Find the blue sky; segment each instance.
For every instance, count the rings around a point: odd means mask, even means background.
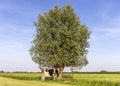
[[[81,71],[98,71],[102,70],[113,71],[120,71],[120,42],[120,10],[119,12],[120,7],[119,2],[120,4],[120,0],[0,0],[0,70],[9,71],[39,71],[37,64],[35,64],[32,60],[30,55],[29,54],[29,50],[31,46],[31,42],[33,39],[33,34],[35,34],[35,26],[33,26],[33,22],[37,20],[38,14],[43,14],[43,13],[48,11],[56,5],[60,6],[61,7],[69,3],[73,6],[75,12],[80,18],[81,23],[86,25],[89,29],[91,32],[91,38],[89,39],[90,45],[88,57],[89,63],[86,67],[82,68]],[[69,69],[64,69],[67,70]]]

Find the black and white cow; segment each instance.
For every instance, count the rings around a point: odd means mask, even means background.
[[[44,81],[46,77],[53,77],[54,81],[55,79],[56,78],[57,78],[59,74],[59,69],[55,69],[53,68],[49,69],[45,68],[42,68],[41,71],[41,79]]]

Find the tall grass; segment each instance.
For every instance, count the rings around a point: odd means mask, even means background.
[[[66,84],[68,85],[59,83],[53,82],[45,82],[37,81],[33,81],[21,80],[23,81],[14,79],[8,78],[0,77],[0,86],[70,86],[72,85]]]
[[[40,82],[50,84],[53,84],[53,86],[54,86],[54,82],[55,83],[58,83],[59,86],[61,83],[61,86],[63,85],[68,86],[68,85],[75,86],[120,86],[120,74],[92,74],[94,73],[90,74],[82,74],[76,73],[72,75],[69,73],[64,73],[63,75],[63,79],[61,80],[55,80],[55,81],[50,79],[46,79],[46,81],[44,82],[41,81],[40,78],[41,74],[39,73],[0,73],[0,76],[3,77],[9,78],[16,79],[24,81],[33,81],[31,82],[38,81],[40,84]],[[44,85],[42,86],[46,86],[48,85]]]
[[[40,75],[41,77],[40,73],[0,73],[0,76],[3,77],[15,79],[22,80],[40,80]]]

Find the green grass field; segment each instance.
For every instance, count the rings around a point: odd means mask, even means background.
[[[41,81],[40,78],[41,74],[39,73],[0,73],[0,86],[120,86],[120,74],[115,73],[117,74],[112,73],[108,74],[90,73],[92,74],[88,73],[84,73],[86,74],[80,73],[75,73],[73,76],[73,78],[70,73],[64,73],[63,75],[63,79],[61,80],[55,80],[55,81],[48,78],[47,77],[46,81]]]

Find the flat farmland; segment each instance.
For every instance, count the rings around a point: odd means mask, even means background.
[[[61,80],[53,80],[49,78],[48,77],[45,81],[41,81],[40,76],[42,75],[39,73],[0,73],[0,86],[120,86],[120,73],[75,73],[72,75],[69,73],[64,73],[63,75],[63,79]]]

